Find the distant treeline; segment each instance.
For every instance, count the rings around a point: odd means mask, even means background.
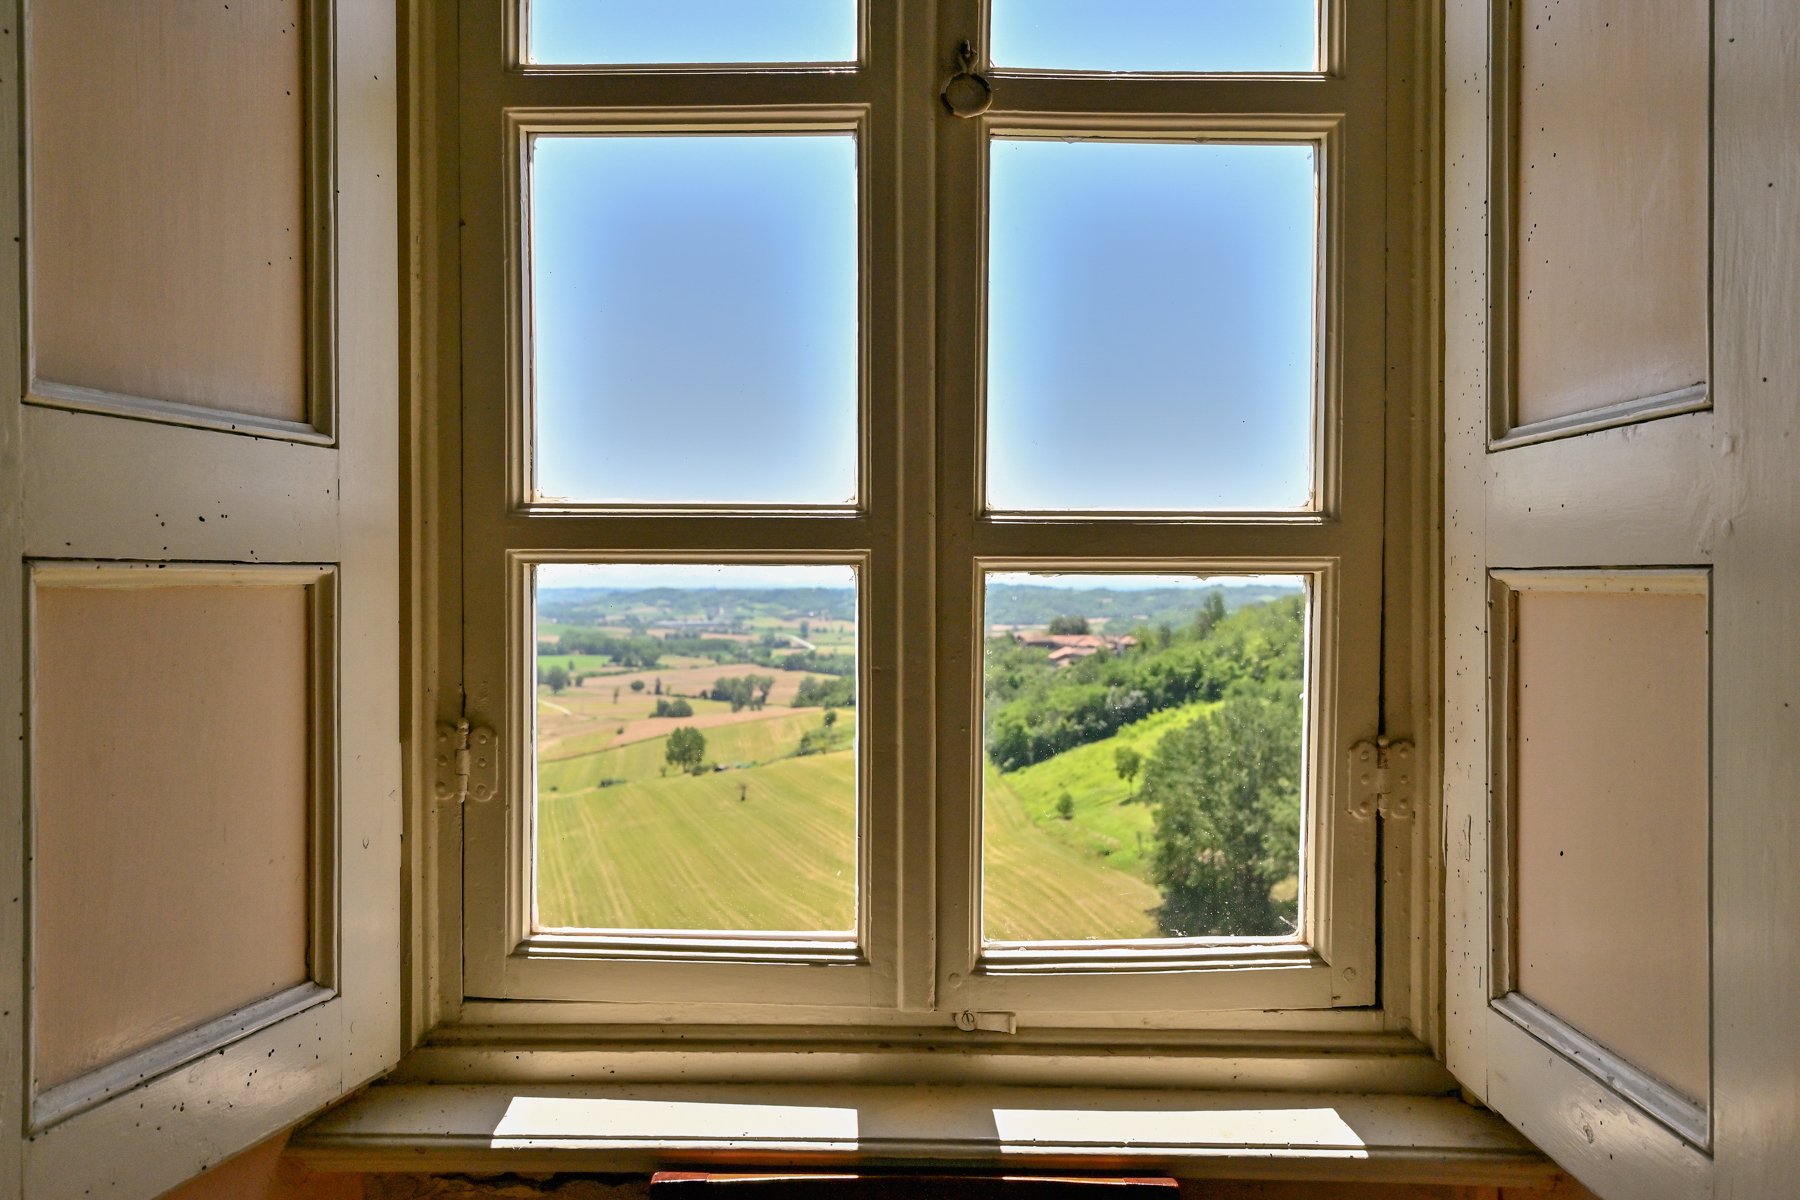
[[[1303,596],[1296,595],[1245,607],[1225,617],[1194,611],[1194,592],[1187,591],[1186,624],[1140,628],[1141,645],[1121,653],[1101,652],[1061,668],[1050,665],[1045,650],[1022,646],[1005,637],[988,640],[986,698],[988,754],[998,768],[1007,772],[1041,761],[1074,747],[1110,737],[1124,726],[1161,710],[1193,702],[1248,696],[1285,697],[1297,694],[1303,671],[1304,623]]]
[[[802,681],[793,700],[793,707],[849,708],[855,706],[855,679],[847,675],[834,678],[808,678]]]
[[[1216,592],[1222,597],[1227,611],[1298,594],[1298,587],[1258,584],[1208,588],[1154,588],[1150,589],[1076,588],[1010,584],[993,586],[987,593],[985,620],[991,625],[1047,626],[1053,618],[1077,612],[1092,620],[1107,618],[1104,628],[1110,634],[1126,633],[1139,624],[1184,624],[1209,594]]]
[[[638,636],[618,636],[595,631],[572,630],[562,633],[556,641],[539,641],[539,654],[573,654],[606,656],[621,667],[636,669],[652,669],[659,665],[662,653],[675,652],[659,640]]]
[[[580,624],[624,624],[635,611],[647,609],[657,614],[656,619],[707,619],[726,623],[766,616],[852,621],[856,614],[855,592],[850,588],[663,588],[641,589],[578,588],[543,588],[537,592],[538,611],[545,619]]]
[[[654,638],[638,635],[614,635],[592,630],[573,629],[562,632],[556,641],[539,641],[538,650],[541,655],[596,655],[609,657],[618,666],[636,671],[658,668],[663,655],[682,655],[709,658],[720,664],[758,665],[772,669],[847,676],[855,672],[855,656],[808,649],[784,654],[775,652],[786,643],[749,643],[717,638]]]

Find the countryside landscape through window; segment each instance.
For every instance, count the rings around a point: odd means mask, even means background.
[[[850,566],[551,564],[536,567],[536,927],[548,931],[849,933],[857,913],[858,756],[857,589]],[[1112,941],[1180,937],[1287,937],[1298,929],[1307,596],[1302,578],[991,573],[986,590],[983,819],[984,935],[995,942]]]

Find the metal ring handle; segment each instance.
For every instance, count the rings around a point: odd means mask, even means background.
[[[988,80],[974,69],[976,61],[971,41],[964,39],[958,47],[958,70],[949,77],[942,90],[941,97],[946,109],[953,115],[963,118],[973,118],[987,111],[992,105],[992,88]]]

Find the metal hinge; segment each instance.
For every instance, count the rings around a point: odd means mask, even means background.
[[[434,791],[438,801],[462,803],[468,799],[487,802],[496,794],[498,777],[497,740],[492,728],[472,726],[467,719],[441,723],[437,727]]]
[[[1411,818],[1414,784],[1413,759],[1414,746],[1408,741],[1383,738],[1359,741],[1350,748],[1349,812],[1352,816],[1366,820],[1378,813],[1384,818],[1399,820]]]

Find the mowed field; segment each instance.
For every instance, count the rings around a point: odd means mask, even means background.
[[[538,805],[537,900],[539,928],[818,931],[851,930],[855,920],[855,814],[853,752],[843,751],[734,771],[653,779],[567,794],[540,792]]]
[[[821,710],[776,708],[700,713],[694,719],[626,720],[633,737],[620,743],[616,726],[552,742],[539,766],[537,880],[540,928],[841,931],[855,924],[855,711],[839,711],[828,753],[796,757],[802,736],[822,728]],[[1128,744],[1147,756],[1163,735],[1206,710],[1203,704],[1157,714],[1106,739],[1006,776],[988,768],[984,801],[984,933],[998,941],[1157,936],[1154,913],[1161,897],[1146,875],[1152,815],[1143,805],[1125,802],[1133,788],[1115,774],[1113,750]],[[667,732],[684,724],[700,727],[706,738],[706,762],[742,766],[696,776],[670,771],[665,758]],[[1054,810],[1065,789],[1074,800],[1074,818],[1064,821]],[[640,714],[653,700],[640,694],[632,708]]]
[[[1153,846],[1154,815],[1147,807],[1129,801],[1139,780],[1128,783],[1116,774],[1116,748],[1129,745],[1147,759],[1164,734],[1191,721],[1211,706],[1195,704],[1158,713],[1124,728],[1111,738],[1081,746],[1008,775],[988,765],[985,772],[984,817],[984,936],[997,941],[1159,937],[1153,913],[1162,899],[1149,878],[1148,856]],[[1065,821],[1055,810],[1064,791],[1071,797],[1073,816]]]

